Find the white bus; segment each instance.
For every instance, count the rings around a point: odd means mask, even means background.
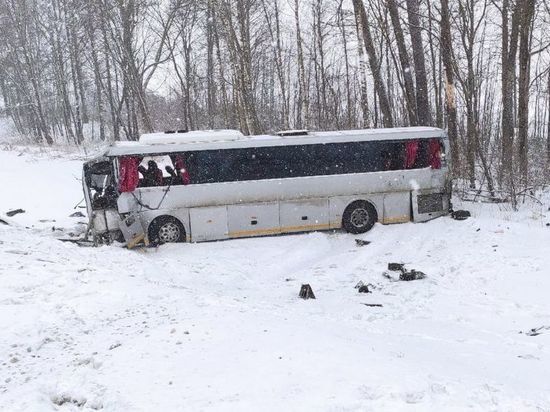
[[[325,132],[289,131],[271,135],[245,137],[240,132],[231,130],[158,133],[143,135],[138,142],[121,142],[111,145],[102,156],[84,164],[83,183],[91,230],[95,240],[113,238],[129,225],[140,224],[146,238],[155,243],[212,241],[224,239],[343,228],[350,233],[365,233],[377,222],[387,224],[413,221],[422,222],[445,214],[450,210],[449,145],[445,131],[437,128],[415,127],[411,128],[377,129]]]

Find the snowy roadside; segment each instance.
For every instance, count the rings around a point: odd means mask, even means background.
[[[550,330],[541,329],[537,337],[522,333],[541,326],[550,326],[550,255],[548,251],[550,236],[548,204],[513,213],[502,207],[467,204],[474,217],[462,223],[445,217],[425,224],[379,225],[363,237],[373,243],[357,248],[354,236],[341,233],[320,233],[198,244],[171,245],[145,251],[129,251],[117,247],[83,248],[57,241],[52,226],[74,230],[79,219],[69,217],[80,198],[80,161],[63,158],[52,159],[0,151],[0,214],[17,207],[27,211],[11,219],[16,225],[0,225],[0,384],[0,410],[254,410],[550,410]],[[410,282],[392,282],[382,276],[389,262],[403,262],[428,274],[427,279]],[[301,283],[310,283],[318,299],[303,301],[297,298]],[[354,286],[359,281],[374,284],[373,294],[358,294]],[[383,307],[367,307],[361,303],[377,303]]]

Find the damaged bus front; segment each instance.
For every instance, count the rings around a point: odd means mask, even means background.
[[[94,243],[108,243],[120,237],[120,231],[119,224],[120,220],[117,205],[118,191],[117,191],[115,175],[115,159],[104,156],[85,162],[83,169],[83,187],[89,221],[89,227]]]

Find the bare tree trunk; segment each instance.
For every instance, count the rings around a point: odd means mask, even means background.
[[[370,113],[368,101],[367,78],[367,65],[365,55],[365,48],[362,30],[362,23],[359,19],[359,14],[355,13],[356,28],[358,44],[359,73],[360,85],[360,104],[362,116],[362,127],[368,127],[370,123],[369,116],[370,118]]]
[[[438,40],[433,25],[435,21],[432,11],[431,1],[427,1],[428,17],[428,30],[430,54],[432,67],[432,80],[435,98],[435,105],[436,119],[435,123],[437,127],[443,128],[443,106],[441,73],[443,72],[442,67],[442,63],[441,52],[437,53],[436,50],[436,41]]]
[[[306,80],[304,60],[300,22],[299,13],[299,0],[295,0],[294,6],[295,16],[296,34],[297,54],[298,76],[298,82],[299,86],[298,91],[296,127],[299,129],[304,128],[308,129],[309,117],[309,97]]]
[[[502,135],[501,182],[505,184],[511,192],[511,196],[514,208],[516,205],[514,182],[514,158],[513,154],[514,142],[514,128],[515,124],[514,113],[514,108],[516,81],[516,61],[519,31],[520,13],[521,8],[517,4],[513,11],[511,25],[511,29],[509,26],[509,18],[510,4],[509,0],[503,0],[502,13],[502,119]]]
[[[398,9],[395,0],[386,0],[386,2],[391,19],[395,35],[399,57],[403,74],[406,103],[410,126],[414,126],[417,125],[417,112],[413,78],[409,57],[405,43],[405,40],[399,17]]]
[[[446,99],[447,119],[448,133],[451,149],[451,154],[452,166],[456,172],[459,165],[459,151],[458,140],[457,119],[456,96],[453,69],[452,44],[449,10],[448,0],[441,0],[441,19],[440,23],[441,41],[441,51],[443,62],[445,69],[446,91],[445,95]]]
[[[346,113],[346,128],[352,128],[353,122],[354,113],[352,100],[351,87],[351,80],[350,69],[349,56],[347,35],[346,31],[344,14],[342,8],[343,0],[340,0],[338,8],[338,25],[341,31],[343,48],[344,55],[345,73],[346,97],[346,104],[347,108]]]
[[[100,140],[104,141],[106,139],[105,130],[105,107],[103,97],[103,91],[101,75],[101,65],[98,56],[98,50],[96,42],[96,32],[92,18],[87,21],[88,38],[90,42],[90,46],[92,61],[94,76],[94,82],[96,94],[96,99],[99,127],[99,132]]]
[[[215,69],[214,66],[214,13],[212,0],[207,0],[206,21],[206,54],[207,66],[206,73],[207,83],[206,100],[207,122],[208,126],[211,130],[214,128],[217,112],[216,89],[216,84],[214,74]]]
[[[381,74],[379,61],[377,55],[370,30],[369,22],[362,0],[353,0],[354,11],[356,16],[356,20],[360,26],[366,50],[369,57],[369,61],[374,80],[376,90],[379,100],[380,107],[383,117],[383,121],[384,127],[393,127],[393,117],[392,115],[384,81]]]
[[[548,174],[550,175],[550,68],[549,66],[548,73],[548,117],[547,122],[548,126],[547,130],[546,153],[546,169]]]
[[[521,24],[519,46],[519,83],[518,106],[518,144],[520,173],[523,179],[523,184],[526,185],[528,176],[528,147],[529,115],[529,97],[530,75],[531,49],[531,34],[534,14],[535,0],[522,0]]]
[[[246,6],[243,0],[238,0],[237,9],[237,15],[239,32],[240,36],[238,36],[233,21],[232,12],[229,4],[223,1],[222,12],[221,16],[228,42],[229,53],[231,57],[234,76],[238,89],[238,96],[243,132],[247,134],[258,134],[260,131],[260,125],[258,120],[254,98],[252,83],[251,58],[250,45],[249,18]]]
[[[422,28],[420,24],[419,11],[419,0],[406,0],[410,33],[411,35],[416,82],[416,95],[418,115],[418,121],[420,125],[427,126],[432,125],[432,119],[428,94],[428,90],[425,63],[425,55],[422,34]]]
[[[273,17],[269,12],[266,0],[262,0],[263,9],[269,31],[270,37],[272,44],[275,65],[275,69],[281,92],[281,119],[283,129],[289,129],[289,111],[287,97],[287,93],[285,76],[283,64],[280,22],[278,0],[273,0]]]

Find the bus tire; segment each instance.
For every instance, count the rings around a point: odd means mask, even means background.
[[[186,237],[185,229],[182,223],[174,217],[170,216],[161,216],[154,219],[149,226],[148,231],[148,239],[153,244],[178,243],[185,241]]]
[[[351,203],[344,211],[342,219],[342,227],[349,233],[358,234],[367,232],[372,228],[378,219],[376,210],[372,204],[363,200],[359,200]]]

